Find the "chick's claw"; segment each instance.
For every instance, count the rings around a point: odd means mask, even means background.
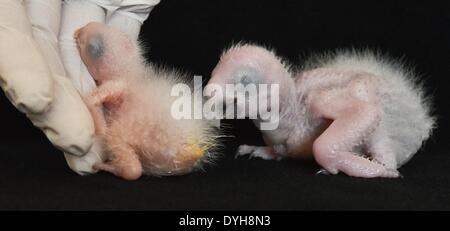
[[[235,158],[236,158],[240,156],[249,155],[249,158],[260,158],[266,160],[278,160],[282,158],[277,157],[274,153],[272,148],[264,146],[258,146],[244,145],[240,145],[236,153]]]

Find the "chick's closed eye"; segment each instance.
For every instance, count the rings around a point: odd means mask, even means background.
[[[103,56],[105,51],[105,45],[104,43],[103,38],[100,34],[95,36],[94,36],[88,40],[87,48],[86,48],[89,55],[93,58],[99,58]]]

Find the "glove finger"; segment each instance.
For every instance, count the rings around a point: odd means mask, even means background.
[[[125,33],[133,40],[137,40],[139,35],[140,30],[142,25],[141,22],[138,21],[133,18],[129,17],[123,14],[119,14],[115,13],[111,18],[110,17],[106,24],[109,26],[116,28]]]
[[[65,154],[65,158],[68,165],[72,170],[81,175],[83,175],[92,174],[98,172],[92,167],[96,164],[99,164],[104,162],[105,157],[104,159],[103,153],[101,149],[100,141],[95,140],[94,144],[88,153],[82,157],[81,158],[76,156]]]
[[[64,68],[59,53],[58,38],[61,16],[61,0],[49,0],[45,1],[39,0],[25,0],[25,5],[29,20],[31,24],[33,36],[38,45],[41,52],[44,56],[47,63],[52,73],[59,75],[65,75]]]
[[[28,115],[28,116],[35,126],[41,128],[51,142],[59,149],[70,154],[81,156],[87,153],[90,149],[94,140],[94,132],[95,130],[92,118],[84,103],[75,88],[73,87],[68,79],[61,76],[56,78],[55,79],[55,97],[51,107],[47,113],[38,115]]]
[[[121,2],[120,6],[116,6],[112,3],[106,5],[104,4],[105,9],[109,10],[109,17],[107,17],[106,24],[110,26],[114,27],[122,31],[128,35],[131,39],[137,40],[139,35],[140,30],[143,23],[148,17],[154,6],[161,2],[158,0],[138,0],[140,1],[128,2]]]
[[[22,1],[12,0],[2,0],[0,3],[0,84],[5,93],[12,103],[23,113],[41,113],[48,109],[51,103],[53,96],[53,84],[51,78],[50,72],[38,47],[32,36],[31,26],[29,21]]]
[[[82,94],[89,92],[97,86],[81,59],[74,38],[74,32],[88,23],[93,21],[105,23],[105,12],[95,4],[88,1],[75,1],[69,0],[64,2],[62,9],[62,17],[59,38],[59,45],[61,56],[68,78],[72,82],[74,87]],[[100,149],[101,145],[98,141],[94,139],[94,144],[87,154],[81,157],[73,156],[65,154],[65,156],[67,163],[72,170],[82,175],[96,172],[92,167],[94,164],[102,162],[102,153]]]
[[[84,26],[91,21],[104,23],[105,19],[105,13],[102,8],[89,1],[66,1],[63,5],[61,27],[59,38],[59,44],[63,63],[69,78],[80,93],[83,94],[90,91],[96,87],[95,83],[81,59],[74,39],[74,35],[75,31]]]
[[[88,152],[92,145],[94,132],[92,119],[89,112],[86,107],[79,94],[71,83],[65,76],[65,71],[59,54],[58,39],[59,28],[61,13],[61,0],[55,0],[43,1],[39,0],[26,0],[25,4],[29,19],[31,23],[33,35],[39,47],[39,49],[44,56],[51,71],[54,84],[54,98],[51,107],[45,114],[39,115],[30,115],[29,117],[36,126],[41,128],[51,142],[58,148],[68,153],[79,156],[83,155]]]

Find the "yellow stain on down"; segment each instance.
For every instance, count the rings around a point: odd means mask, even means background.
[[[177,159],[178,161],[185,162],[189,162],[196,161],[200,158],[205,154],[205,150],[200,143],[198,139],[193,139],[192,142],[189,142],[186,147],[181,154]]]

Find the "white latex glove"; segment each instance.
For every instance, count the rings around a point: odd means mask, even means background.
[[[61,27],[59,39],[62,59],[68,75],[75,86],[82,94],[89,92],[96,87],[95,83],[81,59],[76,46],[73,36],[75,31],[90,22],[101,22],[113,27],[117,28],[128,34],[132,39],[137,39],[143,22],[148,18],[150,11],[161,1],[157,0],[66,0],[63,5]],[[99,141],[95,141],[91,150],[84,157],[78,157],[71,155],[65,155],[68,165],[75,171],[80,174],[92,173],[96,172],[91,168],[95,163],[102,162],[103,157],[100,146]]]
[[[32,121],[34,125],[40,128],[54,145],[65,152],[80,156],[86,153],[93,145],[94,125],[90,114],[72,83],[65,76],[65,72],[59,56],[58,42],[57,38],[60,24],[61,0],[0,0],[0,85],[11,102]]]

